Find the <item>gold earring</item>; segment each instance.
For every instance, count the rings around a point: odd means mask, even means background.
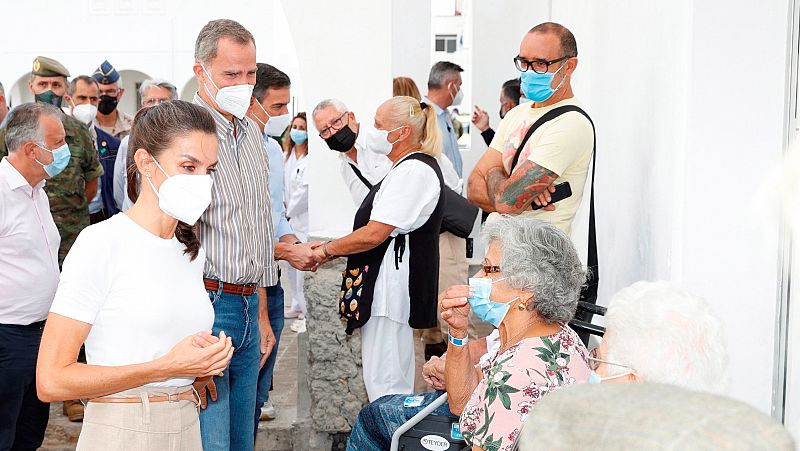
[[[527,306],[525,302],[524,301],[519,304],[518,303],[518,308],[521,312],[522,311],[526,310]]]

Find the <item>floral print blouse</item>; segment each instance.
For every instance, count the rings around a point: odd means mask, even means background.
[[[520,431],[534,405],[549,392],[574,383],[585,383],[590,373],[586,359],[588,352],[576,333],[566,325],[562,325],[560,331],[550,336],[525,338],[505,351],[486,360],[479,367],[483,376],[464,409],[460,418],[460,429],[468,444],[478,446],[487,451],[510,451]]]

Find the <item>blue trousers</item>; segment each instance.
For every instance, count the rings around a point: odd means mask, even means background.
[[[41,402],[37,397],[36,386],[36,364],[44,323],[44,321],[25,326],[0,324],[0,450],[33,451],[42,445],[49,416],[49,404]]]
[[[444,393],[445,392],[429,392],[412,394],[386,395],[363,407],[359,413],[348,440],[347,451],[375,451],[390,450],[392,434],[403,424]],[[421,395],[425,397],[420,407],[404,407],[404,401],[408,396]],[[432,415],[442,415],[447,416],[451,415],[449,405],[446,401],[442,406],[433,411]]]
[[[278,352],[278,348],[282,331],[284,327],[284,291],[279,281],[275,286],[267,287],[268,309],[268,315],[270,320],[270,324],[275,337],[276,342],[265,364],[261,369],[258,376],[256,399],[255,420],[254,435],[257,435],[258,428],[261,410],[262,405],[269,399],[269,391],[271,390],[273,374]]]
[[[252,431],[252,416],[256,403],[256,390],[260,359],[260,338],[258,322],[258,297],[255,293],[250,296],[233,295],[209,290],[209,298],[213,304],[215,315],[213,333],[217,336],[221,330],[231,337],[235,350],[230,363],[223,376],[214,378],[218,398],[216,402],[209,400],[207,408],[200,412],[200,420],[203,449],[207,451],[252,451],[254,447],[254,437]]]

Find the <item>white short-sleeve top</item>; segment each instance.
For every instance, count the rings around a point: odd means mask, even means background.
[[[184,253],[185,246],[175,238],[163,239],[144,229],[125,214],[120,213],[105,221],[88,227],[81,232],[64,261],[60,282],[50,312],[93,325],[85,343],[87,363],[91,365],[118,366],[148,362],[163,356],[185,337],[212,328],[214,317],[213,308],[203,284],[205,253],[202,249],[194,260]],[[190,385],[195,378],[183,377],[148,385],[170,387]]]

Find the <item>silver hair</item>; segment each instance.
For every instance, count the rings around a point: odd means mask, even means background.
[[[41,125],[41,117],[44,115],[50,115],[60,121],[60,114],[59,110],[52,106],[38,103],[27,103],[18,106],[9,113],[6,129],[5,139],[7,148],[10,152],[14,152],[18,150],[27,142],[32,142],[44,146],[44,135]]]
[[[318,103],[316,107],[312,110],[312,120],[316,117],[318,113],[327,108],[331,107],[343,114],[344,113],[349,111],[346,106],[343,102],[337,99],[332,98],[330,99],[326,99]]]
[[[605,317],[606,331],[605,337],[606,361],[631,367],[644,381],[681,386],[689,389],[710,392],[722,392],[725,388],[725,370],[727,366],[727,357],[722,324],[712,313],[708,305],[704,300],[666,282],[637,282],[614,295],[609,303]]]
[[[195,47],[195,60],[200,63],[207,64],[217,56],[218,44],[220,39],[224,37],[232,40],[240,44],[245,45],[252,42],[255,47],[255,41],[253,36],[247,29],[237,22],[229,19],[219,19],[208,22],[201,30],[196,40]]]
[[[500,269],[511,287],[528,291],[533,293],[533,302],[527,308],[536,310],[543,320],[550,323],[566,323],[574,317],[581,289],[586,281],[586,272],[569,237],[558,228],[547,222],[521,216],[504,216],[493,221],[487,221],[481,236],[488,245],[495,241],[501,246]]]
[[[434,89],[441,88],[448,82],[456,78],[460,72],[463,72],[463,68],[457,64],[445,61],[440,61],[433,65],[430,71],[427,85],[429,89]]]
[[[178,92],[176,86],[166,80],[162,79],[148,79],[143,81],[139,88],[139,93],[141,98],[144,98],[147,90],[152,87],[156,87],[165,89],[169,92],[170,100],[176,100],[178,97]]]

